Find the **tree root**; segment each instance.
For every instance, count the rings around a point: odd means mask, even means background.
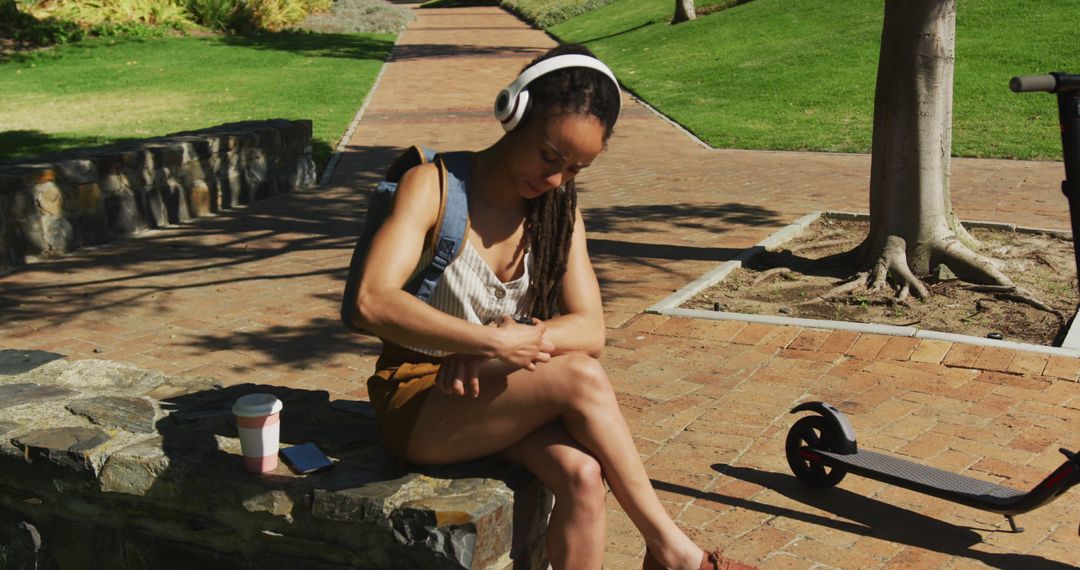
[[[870,285],[870,289],[877,291],[884,289],[890,276],[896,281],[898,300],[906,300],[912,292],[918,299],[927,298],[931,294],[925,285],[911,270],[907,261],[905,241],[898,236],[888,236],[880,255],[873,268]]]
[[[982,285],[965,284],[961,287],[972,291],[990,293],[994,294],[995,298],[1000,299],[1023,303],[1033,307],[1053,314],[1060,319],[1065,319],[1064,314],[1060,311],[1034,298],[1032,294],[1022,288],[1016,286]]]
[[[1020,302],[1055,315],[1060,319],[1065,318],[1061,312],[1038,300],[1029,292],[1017,286],[985,257],[968,248],[955,238],[948,238],[934,244],[934,262],[946,265],[962,280],[968,283],[964,287],[974,291],[992,293],[998,299]],[[897,302],[904,304],[911,295],[920,299],[928,297],[931,293],[926,286],[911,270],[908,262],[905,241],[898,236],[887,236],[883,247],[873,259],[873,266],[866,271],[858,273],[850,280],[820,296],[824,299],[831,300],[858,287],[860,281],[865,282],[868,290],[882,291],[890,285],[895,289]]]
[[[869,272],[859,272],[841,284],[820,295],[815,299],[804,301],[799,305],[814,303],[819,299],[829,301],[836,301],[841,300],[841,295],[855,289],[864,284]]]

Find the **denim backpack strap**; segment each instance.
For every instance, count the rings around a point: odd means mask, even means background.
[[[431,262],[421,275],[415,296],[425,302],[429,302],[444,271],[459,254],[466,238],[469,225],[468,214],[468,192],[467,185],[470,179],[472,167],[471,153],[466,152],[440,154],[437,163],[441,166],[446,192],[445,202],[438,234],[433,241],[434,255]]]

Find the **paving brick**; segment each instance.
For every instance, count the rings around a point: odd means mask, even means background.
[[[756,564],[760,561],[766,559],[772,552],[783,549],[798,538],[793,534],[767,525],[760,525],[739,536],[736,542],[725,548],[724,555],[738,561],[743,561],[749,564]],[[726,518],[731,518],[733,514],[729,513],[718,517],[717,521],[722,521]],[[759,517],[764,515],[759,513]]]
[[[831,335],[831,331],[806,329],[801,331],[792,342],[788,345],[787,349],[802,351],[817,351]]]
[[[942,341],[926,339],[922,339],[910,356],[910,360],[920,362],[936,364],[941,362],[952,347],[953,343]]]
[[[938,568],[944,566],[949,559],[948,555],[921,549],[914,547],[908,547],[892,558],[887,563],[883,568],[890,570],[896,570],[916,568]]]
[[[927,431],[919,434],[907,444],[897,449],[898,453],[917,460],[936,456],[947,449],[951,439],[940,434]]]
[[[872,360],[888,341],[889,337],[878,335],[871,335],[865,334],[860,336],[857,340],[847,352],[847,355],[862,360]]]
[[[876,357],[882,359],[907,361],[921,341],[912,337],[889,337],[887,342],[879,351]]]
[[[746,327],[748,323],[737,321],[707,321],[710,325],[704,332],[703,339],[716,342],[725,342],[730,341],[740,333]]]
[[[817,349],[824,352],[833,352],[846,353],[856,341],[860,337],[859,333],[849,331],[837,330],[833,330],[829,335],[825,341]]]
[[[732,339],[732,343],[756,345],[772,331],[773,327],[766,325],[754,323],[749,323]]]
[[[1043,375],[1076,381],[1080,375],[1080,358],[1051,355],[1043,372]]]
[[[968,368],[973,368],[983,350],[983,346],[970,345],[954,343],[942,362],[948,366]]]
[[[1033,426],[1018,433],[1007,445],[1010,447],[1034,453],[1040,453],[1056,445],[1060,438],[1061,434],[1056,434],[1045,428]]]
[[[1016,351],[995,347],[985,347],[977,359],[972,367],[983,370],[1005,372],[1007,371],[1012,360],[1017,353]]]
[[[776,326],[757,343],[760,346],[783,348],[787,348],[797,335],[803,330],[798,327],[790,326]]]
[[[847,548],[837,547],[818,540],[803,539],[786,547],[785,551],[793,554],[798,557],[821,562],[831,567],[838,568],[876,568],[881,562],[875,558],[865,553]]]

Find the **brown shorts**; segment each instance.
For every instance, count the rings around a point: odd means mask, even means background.
[[[405,465],[407,446],[423,403],[434,387],[441,359],[420,353],[389,343],[384,343],[384,348],[376,364],[376,373],[367,380],[368,394],[375,413],[379,438],[387,450],[399,464]]]

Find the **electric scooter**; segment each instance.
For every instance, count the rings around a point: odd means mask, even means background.
[[[1024,531],[1015,523],[1014,516],[1028,512],[1048,504],[1080,481],[1080,455],[1063,448],[1059,450],[1067,457],[1065,462],[1031,490],[1027,492],[938,469],[886,454],[858,449],[854,431],[847,417],[837,408],[822,402],[805,402],[792,409],[791,413],[811,411],[819,414],[800,418],[789,430],[785,443],[787,461],[797,479],[812,488],[827,488],[837,485],[848,472],[974,508],[1004,515],[1014,533]]]
[[[1077,269],[1080,273],[1080,249],[1075,241],[1080,234],[1080,74],[1071,74],[1054,72],[1043,76],[1018,76],[1011,79],[1009,84],[1011,91],[1020,92],[1044,91],[1057,94],[1059,119],[1066,179],[1062,181],[1062,191],[1068,199],[1072,231],[1074,238],[1074,252]]]

